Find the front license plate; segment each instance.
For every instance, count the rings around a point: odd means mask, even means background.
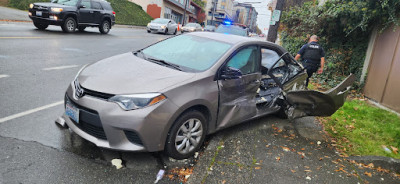
[[[76,122],[77,123],[79,123],[79,109],[74,106],[68,102],[66,104],[66,115]]]
[[[42,11],[36,11],[36,16],[42,16]]]

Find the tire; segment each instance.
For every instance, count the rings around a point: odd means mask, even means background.
[[[169,131],[165,147],[165,151],[168,156],[177,159],[184,159],[189,157],[193,155],[200,148],[204,141],[206,135],[207,129],[207,124],[205,116],[200,112],[196,110],[192,110],[187,112],[186,112],[179,117]]]
[[[177,33],[177,29],[175,29],[174,34],[175,36]]]
[[[99,29],[100,33],[104,34],[108,34],[111,28],[111,25],[109,21],[107,20],[105,20],[100,24]]]
[[[278,118],[283,119],[288,119],[288,116],[285,111],[284,108],[282,108],[275,114]]]
[[[78,26],[78,28],[79,32],[83,32],[86,28],[86,26]]]
[[[45,30],[48,26],[48,24],[43,24],[35,22],[34,21],[34,26],[40,30]]]
[[[147,30],[147,33],[150,33],[152,31]]]
[[[77,26],[76,20],[73,18],[72,17],[68,17],[64,22],[64,24],[62,26],[62,30],[67,33],[71,33],[75,32],[75,30]]]
[[[168,29],[167,27],[164,33],[166,36],[168,33]]]

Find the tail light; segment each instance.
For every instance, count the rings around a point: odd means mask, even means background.
[[[115,17],[116,14],[114,10],[112,13]]]

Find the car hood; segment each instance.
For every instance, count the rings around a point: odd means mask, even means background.
[[[80,74],[78,78],[80,85],[84,88],[99,92],[113,94],[134,94],[139,93],[160,92],[164,89],[183,82],[194,77],[195,73],[188,73],[180,71],[151,62],[135,56],[131,53],[126,53],[102,60],[86,67]]]
[[[72,6],[65,5],[54,3],[34,3],[34,5],[36,5],[46,7],[50,7],[65,8],[71,8]]]

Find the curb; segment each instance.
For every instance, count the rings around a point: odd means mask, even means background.
[[[388,169],[397,173],[400,173],[400,160],[388,157],[380,156],[351,156],[346,159],[348,159],[353,160],[359,163],[367,164],[372,163],[374,164],[374,167],[379,167],[383,168]]]

